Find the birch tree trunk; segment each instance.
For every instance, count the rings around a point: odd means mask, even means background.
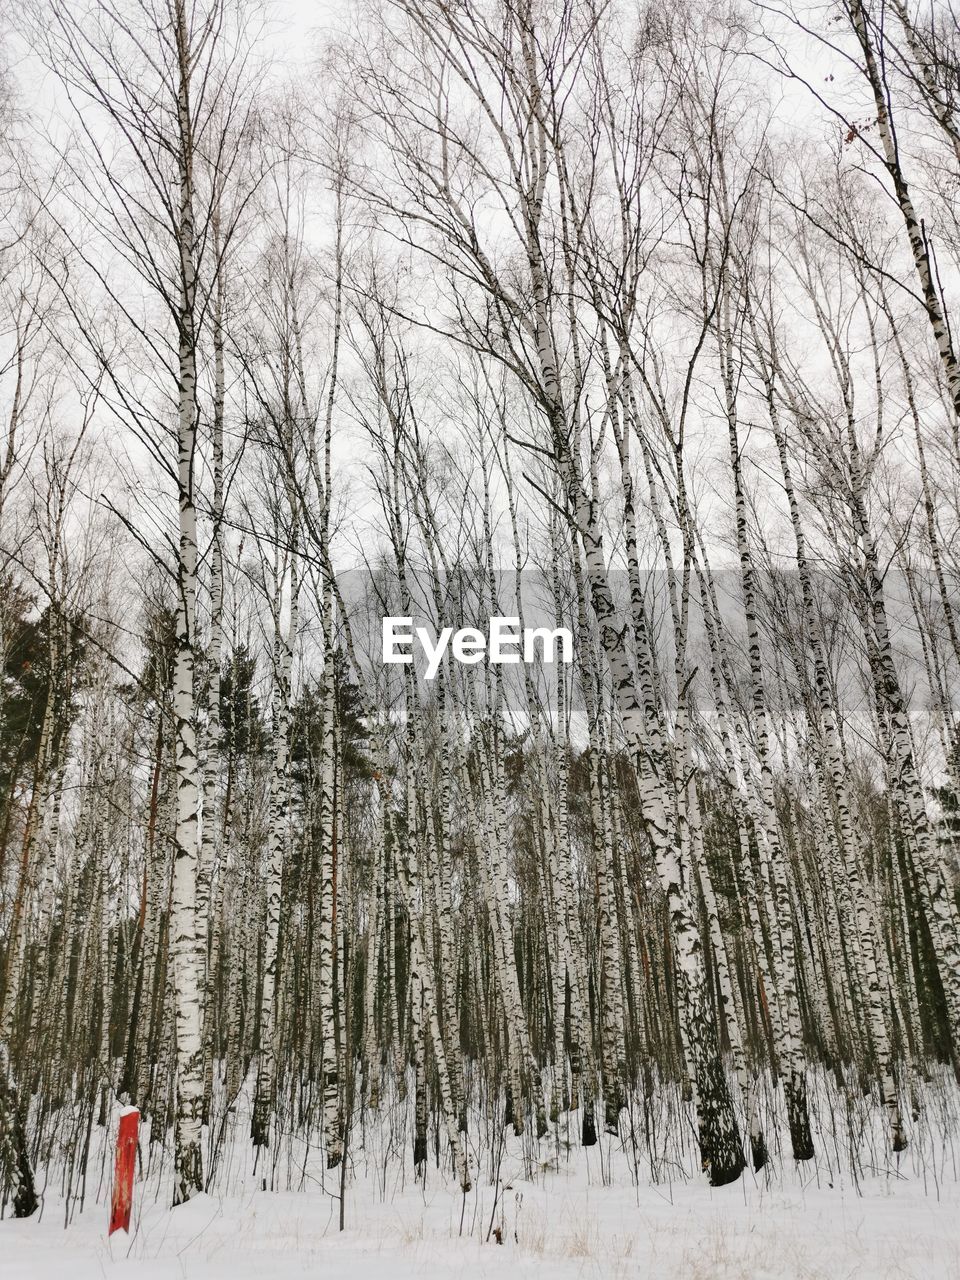
[[[177,63],[177,98],[179,194],[178,239],[180,282],[178,372],[178,482],[179,536],[177,573],[176,652],[173,691],[177,808],[171,920],[171,960],[173,969],[177,1064],[177,1090],[174,1204],[184,1203],[203,1189],[201,1137],[203,1093],[201,985],[196,937],[199,797],[195,687],[197,567],[197,517],[194,492],[197,413],[196,251],[194,217],[194,178],[193,125],[190,94],[192,56],[187,12],[184,0],[175,0],[174,16]]]

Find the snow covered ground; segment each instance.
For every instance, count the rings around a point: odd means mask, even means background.
[[[274,1138],[266,1161],[251,1147],[248,1095],[225,1116],[216,1160],[206,1153],[214,1191],[171,1211],[172,1182],[169,1143],[151,1142],[149,1124],[142,1127],[131,1235],[107,1236],[113,1153],[121,1107],[93,1131],[85,1179],[59,1160],[40,1176],[44,1204],[38,1219],[0,1221],[0,1280],[99,1280],[133,1276],[145,1280],[284,1280],[311,1275],[319,1280],[540,1280],[860,1280],[960,1280],[960,1091],[948,1073],[939,1073],[925,1085],[925,1106],[907,1119],[909,1146],[898,1158],[889,1155],[882,1111],[873,1099],[837,1088],[827,1075],[811,1075],[811,1113],[818,1158],[798,1167],[783,1149],[784,1121],[780,1091],[764,1094],[764,1129],[772,1142],[770,1165],[725,1188],[712,1189],[698,1172],[692,1111],[664,1090],[646,1112],[631,1105],[623,1114],[620,1139],[605,1134],[588,1150],[578,1144],[579,1113],[567,1113],[545,1139],[504,1129],[501,1115],[472,1109],[468,1134],[474,1186],[465,1198],[438,1159],[443,1145],[431,1139],[424,1183],[413,1178],[410,1101],[391,1095],[351,1133],[343,1233],[339,1229],[340,1170],[326,1171],[320,1139],[293,1132]],[[75,1199],[67,1214],[63,1192],[69,1184]]]
[[[409,1180],[386,1185],[371,1172],[348,1191],[345,1232],[338,1231],[337,1185],[297,1191],[262,1191],[248,1168],[235,1169],[228,1181],[252,1189],[204,1196],[174,1211],[153,1198],[165,1178],[140,1186],[132,1234],[106,1237],[108,1181],[89,1188],[87,1207],[64,1229],[63,1204],[48,1191],[41,1220],[0,1222],[0,1276],[14,1280],[99,1280],[135,1276],[144,1280],[277,1280],[306,1276],[351,1280],[423,1280],[428,1277],[501,1280],[648,1277],[658,1280],[867,1280],[960,1280],[960,1188],[949,1172],[953,1154],[948,1152],[936,1179],[913,1168],[852,1178],[833,1174],[822,1165],[804,1171],[804,1180],[790,1171],[767,1178],[750,1174],[733,1186],[712,1190],[700,1179],[632,1186],[623,1161],[608,1143],[601,1170],[602,1148],[572,1149],[567,1158],[532,1169],[518,1143],[507,1147],[496,1185],[482,1175],[465,1201],[431,1168],[426,1188]]]
[[[223,1199],[204,1196],[174,1211],[153,1204],[142,1211],[132,1239],[118,1232],[108,1242],[104,1207],[90,1208],[67,1229],[51,1215],[39,1223],[4,1222],[0,1228],[0,1276],[29,1280],[88,1280],[129,1276],[152,1280],[238,1280],[314,1276],[350,1280],[422,1280],[426,1277],[469,1277],[494,1280],[653,1277],[659,1280],[765,1280],[874,1277],[920,1280],[960,1279],[960,1197],[926,1195],[919,1184],[878,1181],[863,1186],[863,1194],[826,1186],[767,1191],[751,1181],[718,1191],[687,1183],[664,1189],[590,1188],[516,1182],[505,1195],[501,1244],[459,1237],[460,1196],[438,1188],[425,1197],[413,1191],[388,1205],[354,1203],[355,1225],[339,1233],[335,1205],[320,1193],[258,1192]]]

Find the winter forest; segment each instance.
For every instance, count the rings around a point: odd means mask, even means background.
[[[741,1253],[729,1234],[786,1218],[813,1249],[841,1205],[921,1251],[888,1272],[846,1253],[844,1275],[960,1276],[960,999],[960,20],[947,0],[333,0],[262,7],[253,0],[28,0],[4,12],[0,105],[0,1249],[23,1278],[156,1256],[165,1231],[187,1250],[168,1275],[219,1275],[200,1245],[208,1218],[265,1274],[282,1274],[250,1222],[278,1240],[333,1275],[530,1274],[552,1258],[555,1275],[822,1276],[841,1260]],[[415,637],[406,662],[384,661],[385,617],[435,637],[502,617],[539,640],[500,663],[491,649],[450,644],[432,671]],[[131,1235],[106,1238],[118,1119],[133,1106],[140,1114]],[[684,1254],[711,1223],[714,1254]]]

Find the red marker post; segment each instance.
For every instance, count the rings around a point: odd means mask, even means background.
[[[121,1114],[117,1142],[111,1217],[108,1236],[120,1228],[129,1232],[140,1113],[136,1107],[125,1107]]]

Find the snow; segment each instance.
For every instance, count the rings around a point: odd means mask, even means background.
[[[338,1200],[320,1190],[274,1192],[258,1190],[200,1197],[174,1211],[156,1201],[135,1206],[133,1235],[118,1232],[108,1241],[106,1204],[90,1204],[66,1229],[49,1197],[40,1221],[0,1222],[0,1276],[14,1280],[100,1280],[105,1277],[141,1277],[145,1280],[278,1280],[309,1275],[340,1280],[403,1280],[469,1277],[473,1280],[576,1280],[641,1276],[664,1280],[850,1280],[855,1277],[904,1280],[960,1280],[960,1190],[955,1182],[935,1187],[919,1178],[888,1175],[832,1186],[821,1178],[772,1180],[748,1175],[736,1185],[714,1190],[699,1180],[658,1186],[600,1185],[596,1149],[533,1181],[513,1176],[506,1160],[495,1214],[493,1185],[482,1179],[464,1204],[455,1186],[438,1179],[391,1190],[362,1181],[348,1192],[346,1231],[338,1232]],[[492,1216],[503,1242],[485,1242]]]
[[[170,1140],[152,1142],[149,1117],[141,1126],[131,1232],[107,1236],[115,1139],[123,1109],[115,1102],[105,1126],[94,1125],[85,1180],[73,1178],[60,1157],[40,1177],[44,1208],[31,1221],[0,1220],[0,1280],[290,1280],[306,1276],[338,1280],[696,1280],[960,1280],[960,1089],[946,1068],[922,1082],[923,1106],[906,1114],[909,1148],[897,1157],[889,1152],[884,1113],[876,1098],[841,1089],[832,1075],[811,1071],[810,1103],[817,1158],[798,1166],[785,1147],[782,1093],[768,1089],[758,1092],[772,1157],[767,1169],[714,1189],[698,1171],[692,1111],[664,1089],[641,1115],[632,1105],[622,1116],[621,1133],[585,1150],[579,1143],[579,1112],[564,1113],[545,1139],[504,1129],[499,1111],[471,1108],[467,1135],[474,1188],[463,1198],[446,1159],[438,1168],[433,1137],[423,1182],[412,1169],[411,1097],[388,1087],[377,1112],[368,1112],[350,1133],[344,1232],[339,1231],[340,1169],[328,1170],[317,1132],[275,1132],[269,1151],[256,1155],[249,1139],[251,1098],[248,1087],[215,1129],[223,1135],[215,1162],[207,1146],[207,1169],[214,1168],[213,1191],[173,1210]],[[86,1197],[67,1212],[63,1192],[70,1185]],[[652,1148],[634,1142],[633,1123],[652,1140]]]

